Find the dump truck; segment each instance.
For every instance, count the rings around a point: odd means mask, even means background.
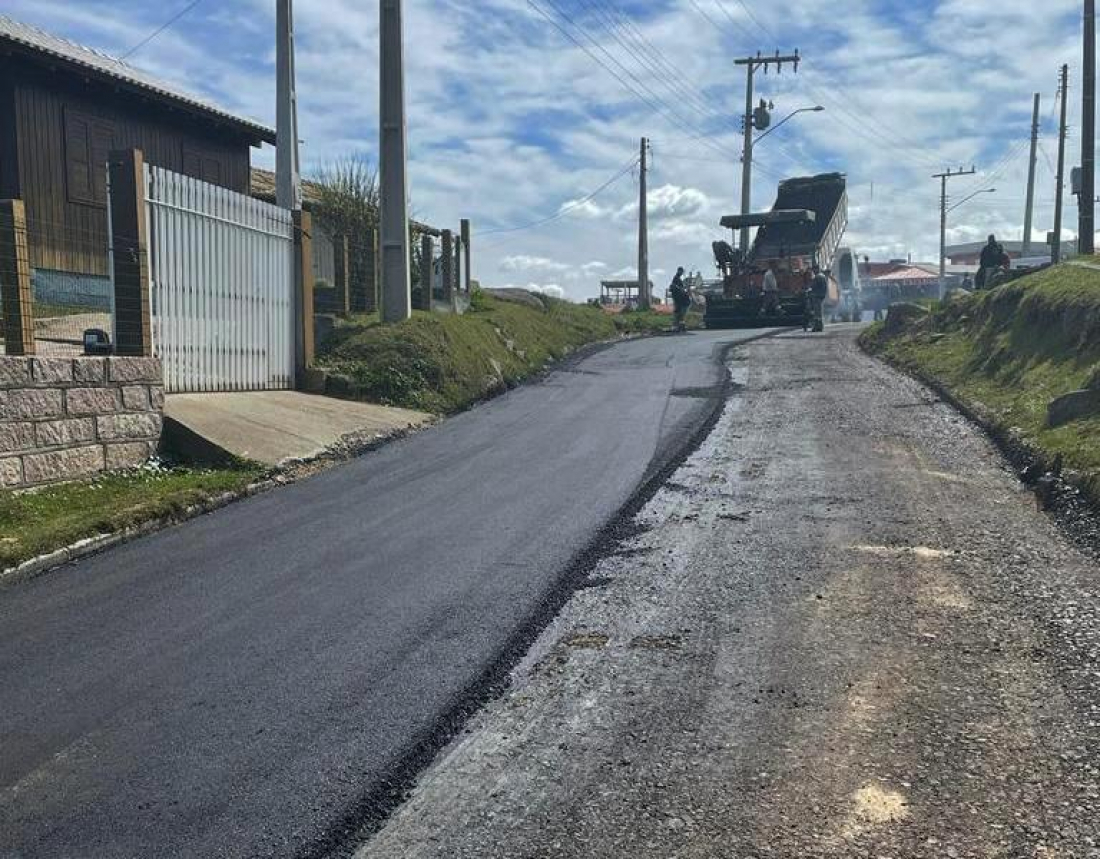
[[[726,241],[715,241],[712,248],[721,278],[721,289],[706,295],[705,327],[718,329],[803,326],[807,312],[806,291],[812,279],[812,267],[817,264],[828,276],[829,291],[824,310],[829,315],[840,303],[840,284],[833,270],[847,225],[846,176],[838,172],[808,177],[791,178],[780,182],[776,201],[771,211],[753,214],[725,216],[720,221],[721,226],[734,231],[756,227],[757,233],[748,255],[743,254]],[[779,295],[774,302],[765,300],[763,285],[765,272],[770,269],[775,273]]]

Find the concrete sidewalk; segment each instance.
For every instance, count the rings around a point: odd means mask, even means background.
[[[214,447],[232,455],[274,465],[288,460],[309,458],[318,455],[350,435],[361,437],[418,427],[432,421],[434,417],[425,413],[290,391],[269,391],[241,393],[196,393],[168,395],[164,413],[168,420],[176,422]]]

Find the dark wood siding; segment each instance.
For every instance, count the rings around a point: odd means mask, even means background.
[[[27,213],[32,265],[53,270],[106,275],[106,212],[103,185],[105,148],[141,148],[148,163],[201,178],[242,193],[249,193],[250,143],[238,135],[211,128],[207,135],[203,125],[155,104],[109,92],[85,91],[66,85],[58,75],[56,84],[40,75],[15,80],[14,101],[19,157],[19,181]]]
[[[10,73],[3,59],[0,57],[0,199],[11,199],[20,197],[19,188],[18,157],[15,110],[15,90]]]

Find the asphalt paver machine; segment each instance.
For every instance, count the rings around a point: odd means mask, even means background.
[[[722,292],[707,295],[705,319],[706,327],[717,329],[803,326],[807,312],[806,291],[812,279],[812,268],[816,264],[828,275],[829,291],[824,310],[827,315],[840,303],[840,286],[832,267],[838,256],[848,220],[845,174],[831,173],[810,177],[791,178],[780,183],[775,204],[770,212],[722,217],[721,226],[736,232],[744,228],[759,228],[749,253],[745,255],[724,240],[713,243],[715,259],[722,281]],[[770,269],[775,273],[779,292],[774,300],[765,296],[763,288],[764,274]]]

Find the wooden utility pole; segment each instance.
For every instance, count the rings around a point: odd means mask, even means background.
[[[380,0],[380,125],[381,225],[382,321],[390,323],[406,320],[411,314],[411,296],[408,213],[407,152],[404,75],[402,0]]]
[[[946,231],[948,203],[947,184],[949,179],[961,176],[975,175],[976,171],[974,167],[967,170],[960,169],[956,170],[948,169],[945,173],[934,174],[933,178],[941,180],[940,217],[939,282],[939,296],[942,301],[946,291]]]
[[[638,270],[639,306],[643,309],[648,309],[651,304],[649,284],[648,233],[647,170],[647,159],[649,143],[647,138],[642,136],[640,150],[640,185],[638,235]]]
[[[1067,133],[1068,75],[1068,65],[1063,65],[1061,72],[1061,80],[1059,90],[1061,101],[1061,110],[1059,132],[1059,141],[1056,183],[1056,195],[1053,236],[1051,247],[1051,258],[1053,263],[1058,263],[1061,259],[1062,214],[1064,194],[1065,174],[1065,148]]]
[[[145,175],[143,152],[136,150],[111,150],[108,161],[110,256],[114,295],[114,330],[116,354],[127,356],[152,356],[150,284],[149,280]]]
[[[315,359],[315,328],[314,283],[311,212],[298,210],[293,212],[295,243],[295,364],[296,386],[299,390],[307,389],[307,373]]]
[[[277,0],[277,83],[276,202],[280,207],[296,211],[302,208],[295,74],[294,38],[292,0]]]
[[[35,351],[31,273],[24,202],[15,198],[14,200],[0,200],[0,344],[5,345],[7,355],[33,355]]]
[[[1035,93],[1034,100],[1031,143],[1024,226],[1022,250],[1022,257],[1030,257],[1031,249],[1035,186],[1037,159],[1037,150],[1040,127],[1040,106],[1041,98],[1040,93]]]
[[[432,311],[433,285],[434,245],[432,236],[425,232],[421,237],[420,276],[421,286],[421,310]]]
[[[766,74],[773,64],[780,73],[784,63],[792,64],[796,74],[801,58],[797,49],[792,55],[780,56],[778,49],[774,56],[763,57],[758,51],[757,57],[749,57],[735,60],[735,65],[745,66],[747,71],[746,98],[744,120],[744,139],[742,161],[742,196],[741,215],[751,214],[752,196],[752,177],[753,133],[757,126],[754,120],[754,77],[756,72],[763,68]],[[749,248],[750,229],[746,227],[740,231],[740,250],[747,256]]]
[[[1096,101],[1096,19],[1095,0],[1085,0],[1084,23],[1084,37],[1082,117],[1081,144],[1082,148],[1081,185],[1078,201],[1079,210],[1078,253],[1092,255],[1095,249],[1095,149]]]

